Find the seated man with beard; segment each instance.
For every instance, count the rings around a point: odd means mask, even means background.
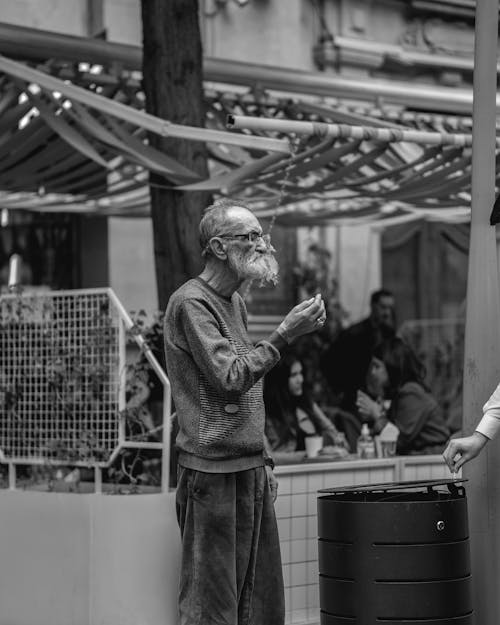
[[[262,392],[262,377],[280,360],[281,352],[292,340],[321,326],[325,321],[325,307],[319,295],[292,309],[268,339],[253,345],[248,337],[246,308],[237,290],[248,279],[276,283],[278,269],[269,240],[263,234],[259,222],[242,201],[224,199],[207,208],[200,223],[200,242],[206,263],[201,275],[185,283],[171,297],[166,311],[164,332],[167,367],[178,417],[179,431],[176,441],[178,453],[177,515],[182,537],[182,557],[179,602],[180,624],[282,625],[284,621],[284,596],[279,541],[273,503],[277,484],[272,472],[272,462],[263,449],[265,416]]]

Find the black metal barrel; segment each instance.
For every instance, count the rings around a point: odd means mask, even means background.
[[[463,480],[434,480],[423,482],[408,482],[325,489],[318,499],[318,522],[321,625],[472,625],[471,575],[467,504]]]

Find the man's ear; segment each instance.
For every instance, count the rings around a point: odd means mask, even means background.
[[[218,258],[220,260],[227,260],[227,255],[226,246],[222,239],[218,238],[219,237],[214,237],[209,241],[209,245],[212,253],[214,257]]]

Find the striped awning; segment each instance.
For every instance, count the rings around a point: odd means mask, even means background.
[[[388,110],[336,105],[324,99],[281,97],[218,85],[206,87],[206,129],[173,124],[145,113],[140,76],[107,74],[102,67],[49,63],[36,68],[0,55],[0,207],[20,210],[77,212],[140,217],[149,213],[148,173],[153,171],[166,187],[187,191],[208,190],[217,195],[234,195],[245,198],[260,216],[275,216],[279,223],[294,225],[354,220],[381,221],[419,217],[462,221],[468,219],[471,179],[471,119],[467,117],[435,115],[393,108]],[[209,177],[205,179],[147,143],[147,132],[206,142],[210,156]],[[231,131],[226,126],[228,116],[248,118],[257,122]],[[304,134],[294,122],[306,122],[321,130]],[[338,128],[336,132],[323,131],[327,125]]]

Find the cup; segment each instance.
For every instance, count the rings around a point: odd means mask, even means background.
[[[306,454],[308,458],[313,458],[317,457],[319,452],[323,446],[323,440],[322,436],[316,436],[305,436],[305,444]]]
[[[381,443],[381,447],[382,457],[391,457],[395,456],[396,452],[396,441],[384,440],[379,443]]]

